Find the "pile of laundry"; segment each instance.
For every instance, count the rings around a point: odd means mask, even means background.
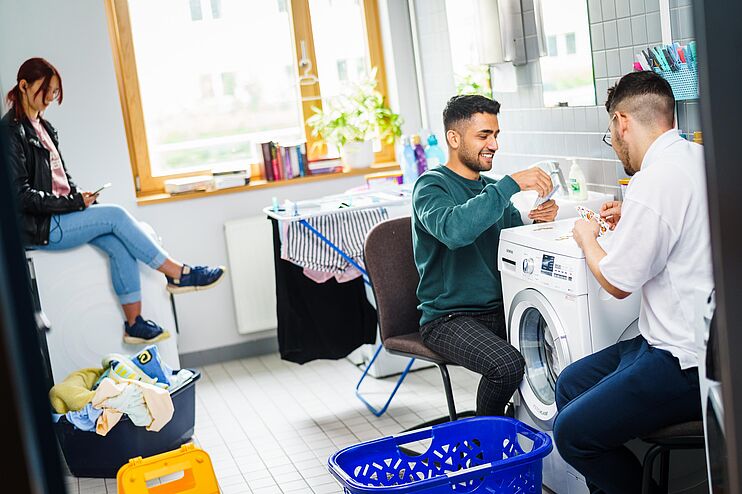
[[[194,374],[188,369],[174,370],[162,361],[155,345],[151,345],[134,355],[108,354],[102,361],[102,368],[85,368],[72,373],[50,390],[49,394],[56,421],[63,415],[77,428],[104,436],[116,425],[125,413],[134,425],[144,427],[150,431],[160,431],[171,419],[174,412],[171,393],[190,381]]]

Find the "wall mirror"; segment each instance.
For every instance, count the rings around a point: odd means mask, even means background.
[[[514,65],[522,65],[526,63],[522,12],[520,0],[446,0],[445,5],[453,72],[458,94],[482,94],[491,97],[490,65],[508,63]]]
[[[479,24],[478,15],[478,0],[446,0],[446,14],[448,26],[452,66],[457,94],[480,94],[492,97],[488,68],[481,60],[480,50],[482,52],[481,32],[478,28]]]
[[[536,24],[541,52],[540,65],[542,80],[544,105],[548,107],[561,106],[588,106],[596,104],[595,88],[587,4],[586,0],[534,0]]]

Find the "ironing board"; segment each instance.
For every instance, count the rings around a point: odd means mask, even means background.
[[[281,204],[274,198],[272,205],[266,207],[262,210],[267,216],[280,222],[297,222],[310,231],[361,273],[365,284],[371,286],[367,270],[319,231],[310,224],[308,220],[318,217],[356,210],[383,208],[408,204],[411,200],[411,188],[395,187],[375,190],[358,189],[342,194],[327,196],[314,200],[307,200],[294,202],[287,200]],[[383,406],[379,409],[373,406],[362,394],[360,388],[382,349],[380,344],[373,356],[367,365],[355,388],[356,397],[378,418],[385,413],[395,395],[414,363],[415,359],[411,358],[396,383],[394,388]]]

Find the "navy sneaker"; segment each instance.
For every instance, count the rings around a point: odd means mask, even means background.
[[[203,266],[198,266],[192,267],[184,264],[183,266],[180,278],[174,278],[166,277],[168,282],[167,289],[170,293],[176,294],[208,289],[218,284],[223,279],[226,269],[222,266],[213,267]]]
[[[126,321],[124,326],[125,332],[123,340],[128,344],[146,344],[164,340],[170,337],[169,332],[165,331],[157,324],[150,320],[144,320],[141,315],[136,318],[135,323],[130,326]]]

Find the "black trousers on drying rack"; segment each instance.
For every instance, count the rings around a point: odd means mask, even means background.
[[[376,343],[377,319],[376,312],[367,299],[363,279],[359,278],[345,283],[338,283],[334,278],[322,283],[317,283],[305,276],[302,268],[281,258],[279,223],[272,218],[276,286],[279,351],[282,359],[301,364],[318,359],[337,359],[345,357],[361,345]]]

